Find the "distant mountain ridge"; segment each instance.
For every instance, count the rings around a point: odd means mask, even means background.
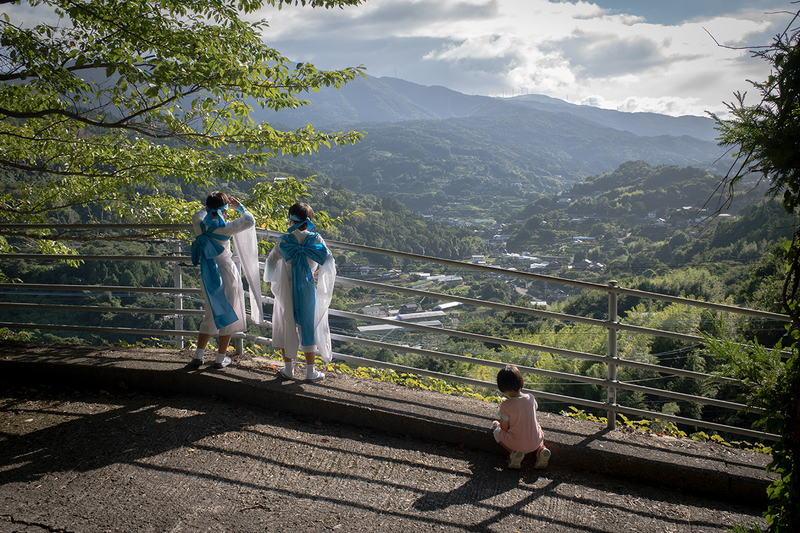
[[[379,78],[369,76],[365,79],[359,78],[337,90],[325,89],[302,96],[313,104],[294,110],[283,110],[277,113],[259,109],[253,114],[256,120],[282,123],[295,128],[311,123],[318,127],[343,126],[360,123],[379,122],[401,122],[419,120],[437,120],[453,118],[510,116],[525,108],[551,113],[566,113],[605,127],[649,137],[666,135],[678,137],[688,136],[705,141],[715,141],[714,120],[706,117],[689,116],[675,117],[653,113],[632,113],[574,104],[542,95],[524,95],[508,98],[468,95],[439,86],[424,86],[396,78],[387,77]]]
[[[253,120],[270,121],[274,126],[295,129],[310,123],[322,131],[358,130],[367,133],[364,139],[352,146],[335,147],[299,157],[295,160],[358,193],[396,198],[417,211],[449,198],[468,204],[495,197],[519,199],[562,191],[588,177],[612,171],[627,161],[643,161],[655,165],[691,166],[710,173],[723,173],[719,162],[724,150],[714,142],[714,121],[701,117],[673,117],[649,113],[626,113],[577,105],[539,95],[499,98],[467,95],[442,87],[427,87],[395,78],[365,78],[346,85],[339,90],[327,90],[303,95],[312,105],[289,111],[257,110]],[[470,192],[480,194],[468,198]]]

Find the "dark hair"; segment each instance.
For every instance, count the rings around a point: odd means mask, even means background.
[[[228,196],[224,192],[218,191],[212,191],[208,196],[206,200],[206,207],[208,210],[215,209],[219,208],[229,203]]]
[[[524,386],[524,380],[518,368],[514,365],[507,365],[506,367],[498,372],[497,379],[497,383],[498,389],[502,392],[512,391],[519,392]]]
[[[309,220],[313,219],[314,215],[313,210],[309,204],[297,202],[289,208],[288,213],[290,217],[293,215],[301,220],[309,219]],[[308,228],[307,224],[303,224],[299,229],[302,231]]]

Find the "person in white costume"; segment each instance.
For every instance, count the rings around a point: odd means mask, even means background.
[[[232,362],[226,354],[233,334],[246,331],[246,316],[244,294],[239,268],[243,271],[248,282],[251,308],[251,319],[256,323],[263,323],[258,256],[254,217],[237,199],[222,192],[216,191],[207,196],[206,207],[193,214],[192,223],[196,238],[192,246],[192,262],[201,266],[201,285],[205,302],[205,316],[200,326],[197,347],[191,365],[198,366],[203,364],[206,345],[212,336],[219,336],[218,351],[214,364],[215,368],[224,368]],[[224,220],[230,207],[240,212],[240,218],[230,221]],[[232,239],[236,256],[231,252]]]
[[[264,280],[270,282],[275,299],[273,314],[273,347],[281,349],[285,365],[280,372],[285,379],[295,379],[298,368],[294,360],[299,350],[304,353],[306,365],[305,380],[318,382],[326,377],[324,373],[315,368],[315,353],[319,353],[325,363],[331,362],[331,344],[328,320],[328,310],[332,296],[336,273],[335,261],[321,236],[313,231],[313,209],[306,203],[296,203],[289,208],[289,227],[268,256],[265,267]]]

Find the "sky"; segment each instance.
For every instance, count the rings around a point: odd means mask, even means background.
[[[264,34],[266,43],[293,61],[310,62],[326,70],[362,65],[372,77],[395,77],[426,86],[440,85],[465,94],[507,97],[523,94],[542,94],[574,103],[632,112],[653,112],[671,115],[705,115],[707,111],[723,114],[737,91],[748,91],[748,102],[757,103],[757,95],[747,80],[763,81],[769,73],[769,63],[752,57],[750,48],[771,43],[774,36],[784,31],[800,5],[789,0],[368,0],[360,6],[329,10],[296,6],[263,9],[254,17],[266,19],[271,27]]]

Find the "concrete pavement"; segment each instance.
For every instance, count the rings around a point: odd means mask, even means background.
[[[318,384],[284,381],[276,376],[277,366],[263,358],[240,360],[224,371],[188,368],[189,353],[177,351],[7,344],[0,349],[0,379],[3,383],[0,458],[0,531],[351,531],[362,530],[587,531],[721,531],[734,524],[762,523],[766,456],[706,444],[653,437],[625,430],[607,432],[596,424],[543,413],[541,421],[553,456],[549,469],[537,472],[527,460],[521,471],[509,471],[487,429],[497,405],[335,374]]]

